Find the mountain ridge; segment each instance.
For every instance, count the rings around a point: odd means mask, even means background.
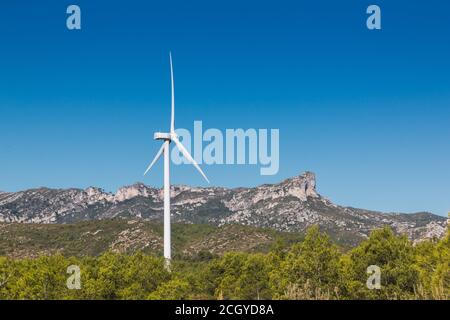
[[[231,224],[239,224],[256,227],[269,228],[284,232],[302,232],[307,228],[316,224],[338,240],[344,240],[350,243],[355,243],[367,237],[372,230],[388,225],[399,233],[405,234],[414,241],[444,236],[447,223],[446,218],[425,212],[407,214],[401,213],[386,213],[337,205],[318,193],[316,189],[316,175],[311,172],[306,172],[301,175],[286,179],[276,184],[265,184],[252,188],[194,187],[183,185],[172,186],[172,214],[174,222],[193,224],[204,223],[220,226]],[[74,188],[62,189],[39,188],[16,192],[0,192],[0,222],[9,223],[68,224],[82,221],[115,218],[138,218],[146,220],[161,220],[163,212],[162,189],[150,187],[141,182],[118,189],[115,193],[107,192],[100,188],[92,187],[81,189]]]

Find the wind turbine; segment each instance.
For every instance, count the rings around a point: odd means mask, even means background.
[[[164,154],[164,234],[164,256],[166,263],[166,267],[170,269],[171,259],[171,226],[170,203],[170,143],[174,142],[176,146],[183,155],[199,172],[208,183],[210,182],[197,163],[182,144],[179,140],[177,135],[175,132],[175,106],[174,83],[172,56],[170,53],[171,87],[171,117],[170,132],[168,133],[157,132],[153,135],[155,140],[162,140],[163,144],[153,160],[145,172],[144,176],[148,173],[161,156]]]

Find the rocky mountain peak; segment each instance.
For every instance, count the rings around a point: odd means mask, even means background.
[[[316,190],[316,177],[314,173],[307,171],[300,175],[286,180],[281,184],[284,190],[290,195],[298,198],[302,201],[307,201],[308,197],[317,198],[321,197]]]
[[[132,199],[138,197],[152,198],[155,194],[154,189],[151,188],[142,183],[136,183],[130,186],[125,186],[119,189],[115,194],[107,192],[100,188],[90,187],[84,190],[84,196],[88,199],[90,203],[97,201],[104,201],[113,203],[117,203]]]
[[[87,197],[87,203],[89,204],[93,204],[99,201],[104,201],[108,202],[113,201],[114,196],[110,193],[105,192],[103,189],[94,187],[90,187],[84,190],[84,195],[81,195],[79,202],[83,202]]]
[[[91,197],[100,195],[105,193],[105,191],[103,189],[94,187],[89,187],[84,190],[84,191],[87,195],[87,196]]]
[[[137,197],[146,197],[144,198],[152,197],[153,193],[152,194],[151,189],[144,184],[142,183],[137,183],[135,184],[130,186],[126,186],[119,189],[115,195],[115,199],[117,202],[121,202],[127,200]]]

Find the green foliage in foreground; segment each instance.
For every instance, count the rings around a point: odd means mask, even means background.
[[[351,251],[345,252],[331,241],[327,235],[320,233],[316,226],[308,231],[304,241],[288,246],[278,243],[267,253],[227,253],[220,257],[202,253],[195,259],[178,259],[173,262],[172,272],[166,272],[162,258],[142,253],[122,254],[105,253],[97,258],[90,257],[78,258],[56,255],[34,259],[15,260],[7,258],[0,258],[0,299],[450,299],[450,233],[440,241],[424,242],[415,246],[404,237],[397,236],[388,228],[374,231],[369,238]],[[78,265],[81,270],[81,290],[69,290],[66,285],[69,275],[66,268],[71,265]],[[368,290],[366,283],[368,278],[367,267],[376,264],[381,270],[381,289]]]

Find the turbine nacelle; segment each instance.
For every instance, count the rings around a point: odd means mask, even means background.
[[[172,139],[172,135],[171,133],[167,133],[157,132],[155,133],[154,134],[154,140],[161,140],[168,141],[166,140],[171,141]]]

